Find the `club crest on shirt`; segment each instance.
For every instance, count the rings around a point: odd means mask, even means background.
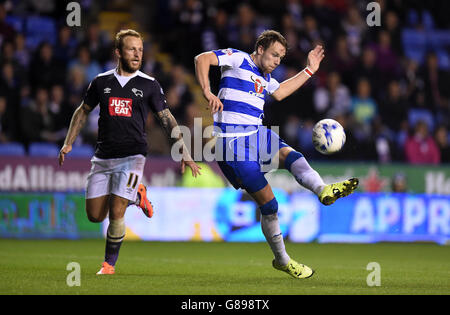
[[[221,51],[225,54],[229,55],[229,56],[233,54],[233,53],[232,49],[224,49]]]
[[[126,98],[110,97],[109,100],[109,107],[108,105],[110,115],[113,116],[131,117],[132,113],[132,99]]]
[[[133,88],[132,91],[135,95],[136,96],[144,97],[143,96],[143,91],[135,88]]]
[[[249,91],[249,93],[258,97],[264,97],[264,93],[263,95],[264,89],[267,87],[262,83],[261,79],[252,75],[251,74],[251,79],[254,84],[254,86],[255,92],[251,91]]]

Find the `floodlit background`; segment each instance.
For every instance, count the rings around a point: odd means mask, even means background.
[[[323,207],[315,196],[301,188],[287,172],[282,170],[267,175],[279,202],[283,234],[292,242],[336,242],[429,241],[445,244],[450,238],[450,72],[450,35],[448,14],[450,7],[449,1],[379,1],[381,26],[368,26],[366,19],[374,10],[367,10],[368,1],[335,0],[229,1],[212,0],[106,1],[81,0],[81,26],[67,26],[67,1],[25,1],[9,0],[0,3],[0,234],[1,238],[101,238],[104,232],[102,226],[88,222],[84,209],[84,186],[96,140],[98,109],[94,110],[63,167],[57,166],[57,157],[74,110],[79,105],[88,84],[99,73],[114,68],[113,37],[119,29],[134,28],[145,36],[143,72],[155,77],[163,87],[171,110],[179,123],[194,130],[194,118],[201,118],[203,129],[213,123],[194,75],[194,56],[204,51],[231,47],[251,53],[255,39],[264,29],[277,29],[287,38],[290,48],[281,66],[273,74],[280,82],[304,68],[308,52],[319,42],[325,47],[326,57],[317,73],[300,90],[281,102],[269,101],[265,108],[265,124],[279,127],[280,135],[294,148],[302,152],[328,183],[355,176],[360,177],[360,189],[351,197],[340,200],[331,207]],[[183,240],[256,242],[264,240],[260,227],[258,208],[248,195],[230,188],[215,163],[204,163],[202,176],[195,180],[188,174],[181,176],[178,164],[171,159],[169,140],[151,114],[148,120],[149,151],[144,179],[156,212],[153,220],[147,221],[137,208],[131,207],[126,213],[127,239],[175,241]],[[342,152],[332,156],[321,156],[312,146],[311,133],[314,123],[323,118],[334,118],[342,124],[347,134],[347,142]],[[212,89],[217,92],[220,69],[211,69]]]

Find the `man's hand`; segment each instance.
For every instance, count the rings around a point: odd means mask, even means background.
[[[209,109],[211,110],[211,114],[214,114],[223,110],[223,105],[219,98],[209,91],[205,91],[204,94],[205,99],[208,101],[208,105],[207,109]]]
[[[181,163],[181,170],[182,174],[184,174],[186,165],[191,168],[192,174],[193,177],[197,177],[197,175],[201,175],[201,172],[199,171],[201,168],[201,167],[197,165],[194,161],[188,161],[182,160]]]
[[[325,56],[323,47],[321,45],[317,45],[314,49],[309,52],[307,61],[307,65],[314,74],[319,68],[321,62]]]
[[[69,153],[72,149],[72,145],[67,145],[65,144],[62,148],[59,153],[59,165],[62,166],[65,158],[65,155]]]

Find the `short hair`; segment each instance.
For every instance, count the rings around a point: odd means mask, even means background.
[[[124,30],[121,30],[116,34],[115,39],[115,48],[119,49],[121,52],[121,50],[123,46],[123,39],[127,36],[133,36],[139,38],[143,41],[143,39],[142,35],[138,32],[132,29],[128,29]]]
[[[287,52],[288,46],[287,41],[284,36],[280,33],[274,30],[266,30],[260,34],[257,39],[255,45],[255,50],[256,52],[259,46],[263,47],[264,50],[268,49],[274,42],[278,42],[283,45]]]

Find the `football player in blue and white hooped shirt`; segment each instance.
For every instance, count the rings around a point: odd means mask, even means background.
[[[318,173],[310,167],[304,156],[287,145],[276,133],[262,125],[264,105],[268,97],[272,96],[275,100],[280,101],[289,96],[298,89],[317,71],[324,56],[324,48],[319,45],[309,52],[306,67],[294,76],[280,83],[271,77],[271,73],[281,62],[287,51],[287,40],[278,32],[271,30],[266,30],[257,39],[254,52],[250,54],[231,48],[206,52],[195,57],[196,76],[213,115],[215,133],[217,137],[216,152],[216,159],[223,173],[236,189],[242,188],[248,192],[258,204],[261,212],[261,222],[262,230],[274,254],[273,266],[296,278],[308,278],[314,273],[312,269],[291,259],[286,252],[277,216],[278,205],[272,190],[265,177],[264,161],[268,161],[263,154],[269,154],[271,164],[279,168],[284,168],[291,172],[299,184],[315,193],[323,204],[330,205],[337,199],[353,192],[358,183],[357,179],[326,185]],[[218,95],[214,95],[210,90],[209,71],[211,66],[221,66],[221,77]]]

